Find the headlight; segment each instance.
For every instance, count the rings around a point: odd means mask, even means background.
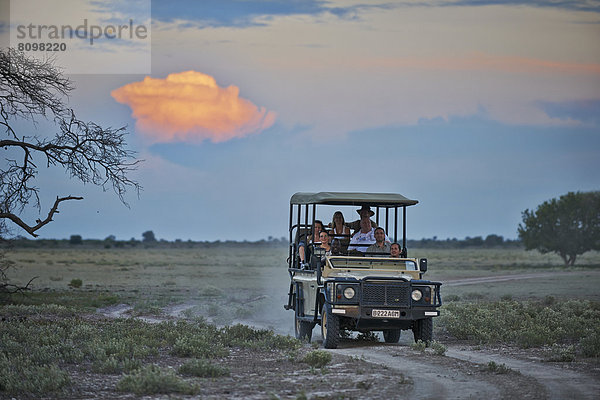
[[[411,297],[413,301],[417,301],[421,300],[422,296],[422,292],[419,290],[417,289],[412,291]]]
[[[348,287],[344,289],[343,294],[346,299],[352,299],[355,295],[355,291],[353,288],[349,287]]]

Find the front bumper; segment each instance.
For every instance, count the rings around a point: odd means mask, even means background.
[[[392,309],[384,307],[367,307],[355,306],[335,305],[331,305],[332,313],[341,316],[360,319],[370,319],[382,321],[397,320],[412,320],[440,316],[440,311],[434,308]],[[385,310],[398,311],[399,313],[398,318],[388,318],[372,317],[372,311],[375,310]]]

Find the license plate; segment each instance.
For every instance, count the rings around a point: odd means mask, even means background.
[[[371,313],[372,317],[377,318],[400,318],[400,311],[398,310],[381,310],[373,309]]]

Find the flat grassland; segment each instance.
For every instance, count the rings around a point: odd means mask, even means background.
[[[600,290],[600,252],[590,252],[579,258],[577,266],[565,269],[559,257],[516,249],[412,249],[409,256],[429,258],[429,270],[424,278],[442,282],[443,313],[436,324],[437,356],[409,346],[412,341],[405,332],[398,347],[376,347],[377,337],[357,337],[357,344],[348,341],[338,353],[316,350],[320,337],[316,326],[312,346],[271,334],[293,335],[293,312],[283,310],[288,298],[287,247],[247,245],[196,246],[183,244],[176,246],[109,248],[76,245],[57,248],[12,248],[6,257],[15,263],[7,272],[12,284],[23,285],[33,279],[30,292],[11,296],[12,305],[0,306],[0,354],[0,367],[9,370],[8,378],[0,378],[0,397],[91,398],[127,398],[134,394],[197,396],[208,398],[317,398],[448,397],[435,391],[446,370],[462,374],[443,383],[444,394],[459,393],[469,380],[473,396],[509,397],[552,398],[552,380],[512,370],[504,364],[492,362],[495,350],[483,351],[484,364],[461,360],[479,352],[479,346],[467,353],[456,345],[516,346],[549,362],[568,362],[581,371],[596,370],[600,353]],[[432,369],[430,377],[406,368],[406,362]],[[540,328],[539,313],[552,317],[552,324]],[[582,396],[594,393],[595,385],[581,388]],[[514,320],[517,313],[529,314],[527,321]],[[388,365],[377,365],[377,357],[387,356]],[[476,324],[499,325],[488,331]],[[498,312],[505,313],[506,321],[497,319]],[[453,357],[440,357],[447,349]],[[78,312],[60,307],[75,306]],[[427,384],[414,384],[421,377]]]
[[[31,285],[36,290],[70,290],[71,279],[81,279],[83,284],[80,290],[107,291],[127,297],[147,299],[164,297],[185,298],[203,297],[203,293],[217,290],[235,298],[250,294],[273,296],[287,292],[288,277],[286,247],[253,246],[245,245],[208,247],[88,248],[81,246],[54,249],[42,248],[19,248],[11,250],[7,257],[16,263],[9,276],[14,283],[24,284],[33,277],[37,277]],[[424,276],[431,280],[455,282],[472,278],[509,275],[524,276],[539,274],[542,278],[513,279],[509,283],[505,281],[443,287],[444,295],[461,293],[465,290],[479,293],[485,298],[492,300],[508,295],[521,299],[543,298],[548,295],[600,300],[600,293],[596,288],[600,278],[600,252],[589,252],[580,257],[575,267],[565,268],[559,256],[518,249],[414,249],[408,254],[412,257],[426,257],[429,261],[429,272]]]
[[[9,273],[12,283],[25,285],[32,277],[36,277],[31,286],[34,291],[106,292],[119,297],[121,301],[132,306],[138,314],[159,312],[161,307],[181,305],[191,313],[201,315],[218,324],[241,322],[274,329],[276,333],[293,334],[293,313],[283,309],[289,287],[289,277],[287,269],[287,248],[282,246],[257,246],[245,245],[205,247],[163,247],[107,248],[72,246],[65,248],[19,248],[11,250],[8,256],[16,265]],[[495,301],[500,299],[533,300],[552,296],[558,299],[584,299],[600,301],[600,252],[589,252],[580,257],[575,267],[566,269],[558,256],[519,249],[416,249],[409,252],[410,257],[428,257],[430,269],[424,278],[442,282],[442,297],[451,299]],[[75,288],[70,284],[73,279],[82,281],[81,287]],[[497,280],[476,280],[483,277],[497,277]]]

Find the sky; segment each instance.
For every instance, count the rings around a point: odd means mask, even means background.
[[[128,146],[142,162],[132,176],[144,187],[140,194],[127,193],[125,207],[113,192],[71,180],[62,170],[42,167],[36,183],[40,190],[44,216],[57,196],[82,195],[85,200],[63,203],[53,222],[40,230],[40,238],[66,238],[74,234],[101,239],[113,235],[122,240],[139,239],[146,230],[165,240],[250,240],[287,236],[289,198],[296,192],[340,191],[399,193],[420,203],[408,209],[408,238],[461,238],[497,234],[514,240],[522,212],[568,192],[600,190],[600,1],[433,1],[325,1],[249,0],[77,2],[79,8],[69,8],[70,1],[56,2],[53,8],[38,0],[43,18],[64,16],[67,8],[74,25],[85,15],[93,25],[131,18],[151,26],[151,46],[144,50],[136,44],[122,47],[107,39],[85,49],[94,53],[67,67],[67,75],[76,86],[68,101],[81,118],[114,127],[128,126]],[[5,12],[0,30],[5,43],[17,17],[7,21]],[[37,134],[46,135],[52,128],[40,122]],[[357,217],[352,208],[343,210],[347,220]],[[31,209],[25,215],[31,222],[40,215]],[[128,4],[140,5],[148,11],[145,16]],[[329,221],[334,208],[318,216]],[[71,63],[77,58],[68,56],[60,61]]]

